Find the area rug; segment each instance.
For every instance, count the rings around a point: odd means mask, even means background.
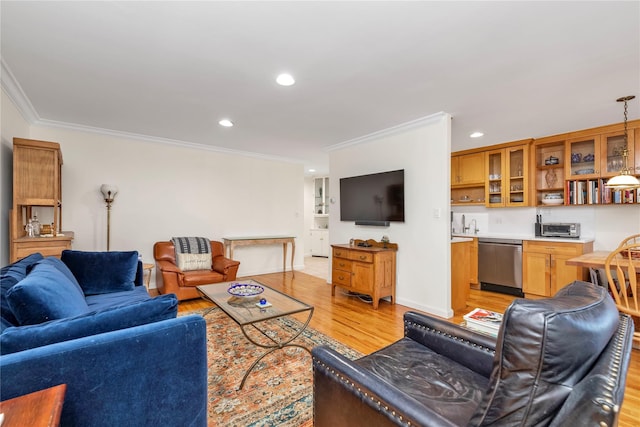
[[[208,350],[208,426],[257,426],[312,427],[312,409],[313,397],[311,356],[307,351],[294,347],[277,350],[260,361],[249,375],[242,390],[237,390],[244,374],[254,361],[267,350],[249,342],[237,324],[217,307],[180,314],[203,314],[207,324]],[[319,345],[329,346],[352,360],[361,357],[360,353],[311,328],[307,328],[293,343],[299,344],[309,349]],[[302,324],[289,316],[262,323],[268,335],[278,339],[295,334]],[[254,331],[250,335],[259,342],[266,341],[265,337]]]

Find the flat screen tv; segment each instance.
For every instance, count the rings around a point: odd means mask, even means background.
[[[390,221],[404,222],[404,170],[393,171],[350,177],[340,179],[340,221],[355,221],[356,225],[388,226]]]

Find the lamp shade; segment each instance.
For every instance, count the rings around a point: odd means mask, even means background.
[[[119,189],[115,186],[107,184],[102,184],[100,188],[101,191],[105,199],[109,199],[113,200]]]
[[[640,188],[640,181],[632,175],[623,173],[613,177],[607,181],[606,186],[607,187],[620,190],[629,189]]]

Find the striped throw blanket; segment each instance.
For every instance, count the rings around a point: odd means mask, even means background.
[[[209,239],[202,237],[172,237],[172,241],[175,247],[175,251],[176,263],[179,268],[184,271],[200,270],[211,269],[211,248]]]

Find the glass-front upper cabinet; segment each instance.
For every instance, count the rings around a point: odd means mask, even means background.
[[[600,135],[590,136],[590,137],[568,140],[566,146],[565,167],[566,179],[579,179],[598,178],[601,173],[600,167],[601,161],[600,156],[601,140]]]
[[[529,146],[521,146],[511,147],[505,149],[507,180],[504,184],[505,185],[506,203],[507,206],[526,206],[528,203],[528,154]]]
[[[496,207],[505,206],[505,199],[503,191],[503,177],[505,169],[505,152],[503,149],[487,151],[485,156],[487,165],[486,170],[488,175],[487,179],[487,183],[485,187],[485,205],[488,207]]]
[[[624,132],[616,132],[602,135],[601,159],[601,177],[611,177],[617,175],[625,165],[624,163],[623,152],[625,145]],[[628,151],[628,167],[634,168],[634,132],[628,132],[628,139],[627,143]],[[636,174],[640,172],[635,172]]]
[[[321,178],[314,178],[314,215],[329,215],[329,177],[323,177]]]

